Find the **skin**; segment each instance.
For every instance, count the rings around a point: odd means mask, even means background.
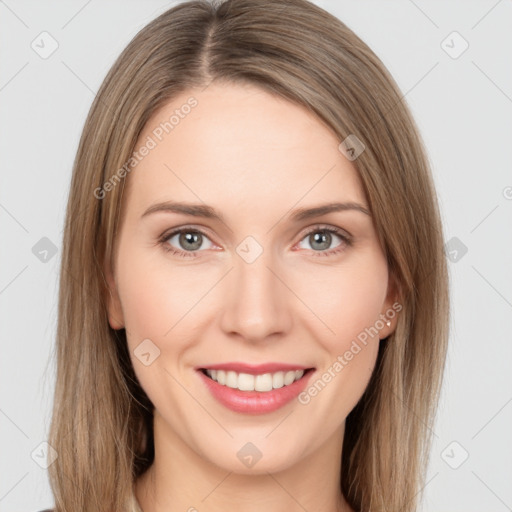
[[[155,128],[193,95],[199,103],[129,174],[113,268],[104,266],[112,294],[108,302],[109,324],[115,329],[125,327],[135,374],[154,405],[155,462],[136,484],[136,496],[145,512],[233,510],[245,512],[318,511],[351,510],[338,489],[345,418],[361,398],[375,365],[379,342],[395,329],[394,318],[305,406],[294,400],[275,412],[255,416],[233,412],[216,401],[193,368],[232,360],[257,364],[276,360],[316,368],[315,381],[347,350],[360,332],[376,323],[396,300],[385,257],[370,215],[351,209],[297,222],[289,220],[294,209],[347,201],[369,207],[355,166],[337,148],[341,141],[317,118],[303,108],[251,85],[211,84],[205,91],[189,90],[162,108],[147,124],[135,148],[140,147]],[[141,217],[151,205],[168,200],[209,204],[223,215],[224,221],[162,211]],[[193,251],[176,236],[159,244],[159,237],[171,228],[198,228],[206,234],[199,250]],[[317,227],[337,227],[352,237],[350,246],[334,233],[323,247],[306,230]],[[252,236],[264,251],[253,263],[247,263],[235,250],[247,236]],[[257,446],[263,456],[251,469],[243,466],[236,454],[248,441]],[[146,367],[133,352],[147,338],[161,351],[159,357]],[[181,257],[164,251],[164,244],[186,253],[194,252],[197,257]]]

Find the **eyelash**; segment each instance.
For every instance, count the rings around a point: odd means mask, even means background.
[[[186,233],[197,233],[209,239],[208,235],[199,229],[185,227],[174,230],[169,233],[165,233],[160,237],[158,241],[165,251],[182,258],[197,257],[200,251],[181,251],[174,248],[168,244],[168,240],[177,234]],[[339,246],[334,249],[323,251],[313,251],[315,256],[331,256],[339,253],[352,245],[352,239],[339,229],[331,227],[315,226],[305,233],[301,240],[301,241],[313,233],[320,232],[327,232],[336,235],[341,238],[342,242]]]

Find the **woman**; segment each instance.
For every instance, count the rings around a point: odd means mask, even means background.
[[[397,86],[375,54],[339,20],[306,0],[228,0],[224,2],[191,1],[172,8],[147,25],[125,49],[102,84],[86,121],[73,170],[63,245],[57,347],[57,378],[50,442],[59,455],[49,469],[56,511],[82,511],[267,510],[414,511],[428,459],[429,433],[439,394],[447,343],[448,295],[441,223],[433,184],[421,140]]]

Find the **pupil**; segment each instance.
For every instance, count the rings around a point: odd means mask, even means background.
[[[196,250],[200,248],[202,240],[200,233],[193,233],[189,232],[187,233],[182,233],[180,236],[180,244],[185,248],[189,250]],[[191,244],[188,247],[187,244]]]
[[[313,236],[313,243],[311,243],[311,247],[315,248],[314,243],[318,243],[322,246],[318,248],[320,250],[324,249],[328,249],[330,245],[330,242],[331,234],[327,232],[316,232]]]

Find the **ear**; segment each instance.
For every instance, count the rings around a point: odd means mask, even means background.
[[[111,265],[106,257],[103,265],[105,278],[107,283],[108,288],[106,300],[107,304],[107,311],[109,324],[112,329],[116,330],[124,328],[124,318],[118,293],[114,275]]]
[[[380,318],[384,324],[383,328],[379,331],[379,338],[382,339],[386,338],[394,332],[396,328],[399,312],[403,309],[403,305],[401,302],[400,288],[397,280],[393,272],[389,273],[387,294],[380,316]]]

